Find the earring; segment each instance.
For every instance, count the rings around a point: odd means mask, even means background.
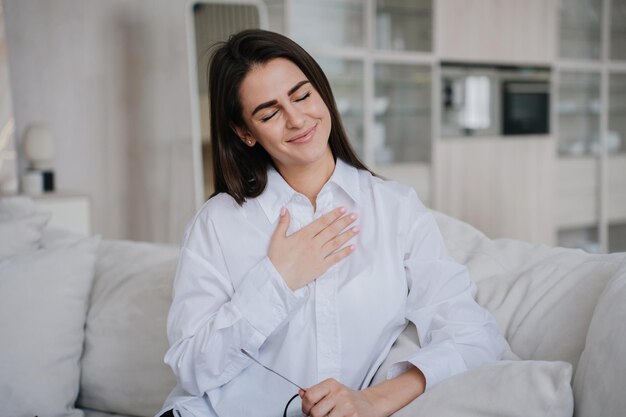
[[[252,145],[252,141],[250,140],[248,140],[248,144],[251,145]]]

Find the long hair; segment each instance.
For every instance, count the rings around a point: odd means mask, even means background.
[[[285,58],[297,65],[320,95],[330,112],[331,124],[329,143],[334,159],[338,157],[354,167],[370,171],[356,155],[350,144],[339,115],[329,82],[317,62],[300,46],[285,36],[269,31],[254,29],[240,32],[231,36],[228,41],[217,44],[210,61],[208,72],[208,81],[210,100],[210,124],[215,192],[211,197],[222,192],[229,193],[241,206],[246,199],[260,195],[265,189],[267,182],[267,169],[273,163],[271,157],[258,143],[251,148],[245,145],[232,129],[231,124],[245,128],[239,94],[241,84],[248,73],[254,66],[264,64],[275,58]]]

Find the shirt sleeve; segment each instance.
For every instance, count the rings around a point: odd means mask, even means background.
[[[182,388],[190,394],[198,396],[227,383],[250,364],[251,360],[241,353],[241,348],[254,355],[269,336],[290,319],[293,314],[303,303],[308,291],[307,286],[293,292],[286,284],[267,256],[261,259],[243,278],[235,290],[229,274],[227,264],[220,249],[218,237],[210,221],[204,222],[197,220],[188,229],[181,251],[174,284],[173,301],[168,315],[167,330],[170,347],[165,356],[165,361],[172,369]]]
[[[444,379],[489,362],[500,359],[505,350],[505,342],[492,315],[474,301],[475,285],[470,279],[467,268],[453,260],[446,250],[443,239],[433,216],[418,200],[415,192],[411,190],[408,206],[410,210],[408,216],[409,226],[405,241],[404,264],[409,290],[406,306],[406,318],[415,324],[421,348],[416,352],[390,368],[388,377],[392,378],[403,372],[412,364],[421,370],[425,377],[427,390],[431,388]]]

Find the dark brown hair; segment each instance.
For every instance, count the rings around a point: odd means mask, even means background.
[[[214,180],[215,195],[222,192],[229,193],[241,206],[246,198],[259,196],[264,190],[267,183],[267,168],[273,163],[271,157],[258,142],[252,149],[245,145],[231,128],[231,123],[245,129],[239,93],[241,84],[248,72],[256,65],[261,65],[275,58],[285,58],[297,65],[320,95],[330,112],[331,124],[329,143],[333,156],[357,168],[370,171],[359,159],[352,148],[342,124],[328,80],[317,62],[300,46],[285,36],[269,31],[254,29],[240,32],[231,36],[228,41],[217,44],[210,61],[208,72],[208,82],[210,97],[210,133],[212,145]]]

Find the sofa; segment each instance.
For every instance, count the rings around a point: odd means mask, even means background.
[[[0,383],[0,417],[99,417],[154,416],[176,381],[163,359],[168,346],[165,327],[178,253],[176,246],[79,236],[45,227],[49,216],[39,212],[27,197],[0,198]],[[490,239],[469,225],[439,213],[434,213],[451,255],[468,267],[477,287],[476,300],[493,313],[510,347],[503,360],[441,381],[394,416],[574,416],[583,417],[624,416],[626,410],[626,253],[590,254],[578,250],[550,247],[507,239]],[[373,380],[375,384],[386,378],[389,365],[419,346],[414,328],[410,325],[398,339]]]

